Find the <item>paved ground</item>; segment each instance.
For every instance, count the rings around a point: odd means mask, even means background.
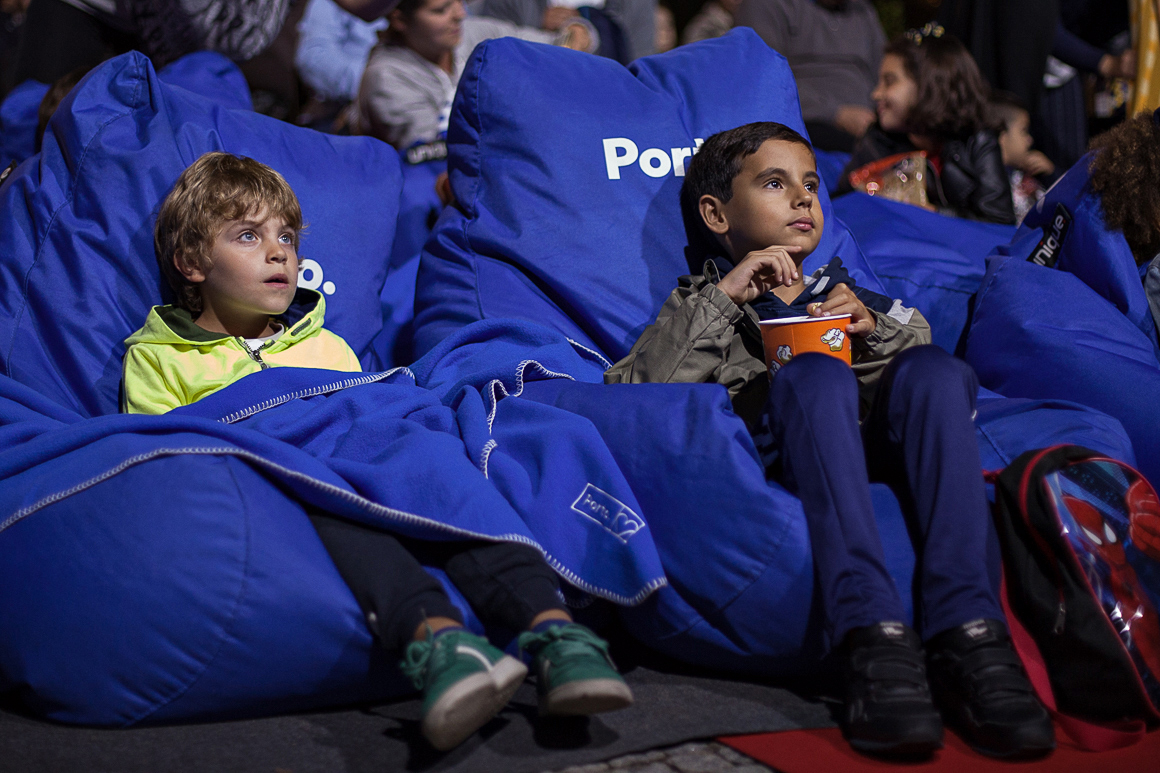
[[[627,755],[602,763],[570,767],[557,771],[557,773],[771,773],[772,769],[728,747],[716,742],[696,742],[643,753]]]

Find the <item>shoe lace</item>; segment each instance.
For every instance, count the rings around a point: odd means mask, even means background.
[[[440,647],[433,641],[429,640],[414,641],[409,644],[404,653],[404,658],[400,663],[400,667],[405,676],[410,679],[416,690],[424,690],[432,662],[444,648]]]
[[[585,626],[577,624],[569,624],[558,626],[552,626],[540,633],[525,632],[520,635],[518,646],[534,656],[547,646],[555,644],[558,658],[588,652],[595,649],[611,664],[608,644]]]

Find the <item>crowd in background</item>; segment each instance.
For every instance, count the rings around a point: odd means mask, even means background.
[[[921,203],[949,214],[1014,223],[1047,185],[1080,159],[1092,137],[1134,113],[1129,91],[1139,69],[1143,80],[1158,80],[1156,62],[1137,62],[1131,33],[1140,0],[661,0],[443,0],[264,0],[209,3],[201,0],[1,0],[0,5],[0,88],[4,93],[27,78],[70,85],[99,61],[135,47],[161,65],[201,47],[222,52],[241,64],[260,112],[327,132],[372,134],[401,149],[438,140],[446,129],[453,95],[469,52],[482,40],[508,35],[563,46],[627,64],[637,57],[723,35],[736,26],[747,26],[787,58],[797,81],[803,119],[816,148],[854,155],[839,189],[855,188],[848,173],[884,157],[920,152],[931,167],[929,196]]]

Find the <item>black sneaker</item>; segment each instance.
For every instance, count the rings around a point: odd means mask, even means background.
[[[931,683],[938,704],[948,725],[955,729],[972,748],[986,755],[1003,758],[1031,758],[1045,755],[1055,748],[1052,721],[1035,694],[1020,660],[1012,648],[1005,626],[998,620],[979,619],[940,633],[928,642]]]
[[[920,640],[913,630],[899,622],[884,622],[873,626],[854,629],[845,638],[845,703],[842,720],[843,733],[852,747],[861,752],[883,756],[917,757],[929,755],[942,746],[943,727],[940,717],[933,704],[927,680]]]

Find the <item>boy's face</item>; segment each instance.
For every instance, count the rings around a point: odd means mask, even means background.
[[[1029,114],[1023,110],[1019,110],[1007,124],[1005,129],[999,134],[999,142],[1003,161],[1006,166],[1019,166],[1026,158],[1033,144],[1033,140],[1029,130]]]
[[[773,246],[797,246],[802,248],[793,258],[799,263],[818,246],[824,225],[819,196],[820,182],[814,157],[808,148],[800,143],[769,139],[753,154],[745,158],[740,171],[732,181],[733,197],[726,203],[721,203],[711,196],[702,196],[701,213],[710,230],[722,237],[735,262],[742,260],[747,254]],[[706,199],[714,203],[707,209]]]
[[[217,320],[249,323],[285,312],[295,296],[298,273],[298,260],[294,243],[295,232],[279,217],[271,217],[264,210],[254,215],[224,222],[210,249],[208,265],[193,267],[178,260],[177,267],[190,282],[199,285],[203,306],[203,316],[211,312]]]

